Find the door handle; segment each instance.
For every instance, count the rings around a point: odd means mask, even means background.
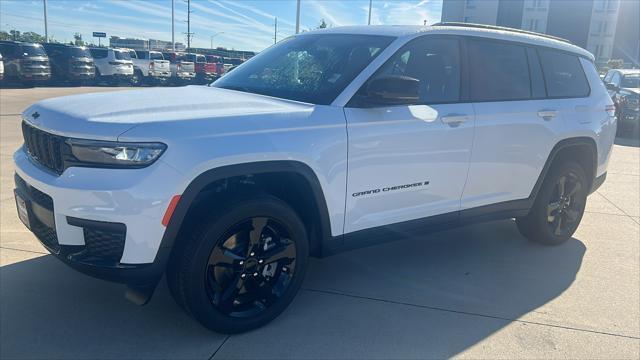
[[[454,125],[458,125],[465,122],[469,120],[469,116],[464,114],[448,114],[441,117],[441,121],[445,124]]]
[[[547,121],[549,121],[556,117],[557,115],[557,111],[555,110],[551,110],[545,109],[537,112],[538,117],[540,117]]]

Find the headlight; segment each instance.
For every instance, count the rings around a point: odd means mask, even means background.
[[[72,139],[68,139],[67,142],[71,147],[71,151],[77,162],[77,165],[113,167],[120,168],[139,168],[148,166],[157,160],[166,149],[166,145],[161,143],[133,143]]]

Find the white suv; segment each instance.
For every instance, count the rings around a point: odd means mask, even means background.
[[[309,256],[324,256],[353,248],[476,221],[515,218],[519,230],[531,240],[552,246],[571,238],[581,219],[588,195],[604,181],[616,127],[613,104],[595,68],[592,54],[567,42],[543,36],[481,26],[461,26],[455,24],[427,27],[381,26],[336,28],[305,33],[283,40],[210,85],[88,94],[45,100],[31,106],[22,114],[25,145],[14,154],[16,169],[16,197],[19,216],[51,252],[68,265],[87,274],[127,284],[127,297],[139,303],[146,303],[164,272],[175,300],[207,328],[230,333],[256,328],[275,318],[291,302],[302,283]]]
[[[122,82],[129,82],[133,74],[133,64],[128,52],[122,50],[109,48],[91,48],[89,50],[94,61],[96,81],[106,80],[110,83],[115,84]]]

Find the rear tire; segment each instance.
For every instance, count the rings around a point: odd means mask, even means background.
[[[306,271],[309,247],[306,231],[303,222],[291,207],[281,200],[267,195],[260,195],[249,199],[239,200],[223,205],[215,212],[203,217],[198,226],[175,248],[167,272],[167,280],[173,297],[186,311],[207,328],[222,333],[238,333],[258,328],[278,316],[292,301],[300,287]]]
[[[515,219],[517,226],[521,234],[532,241],[547,245],[558,245],[569,239],[575,232],[583,216],[588,192],[588,183],[585,171],[577,162],[564,162],[553,166],[545,179],[532,208],[527,216]]]

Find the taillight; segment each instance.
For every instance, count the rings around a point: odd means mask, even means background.
[[[150,63],[150,67],[151,69],[155,68],[155,63],[153,62]]]
[[[179,62],[176,66],[177,70],[180,71],[182,66]]]
[[[610,104],[605,106],[605,110],[609,116],[615,116],[615,111],[616,109],[614,104]]]

